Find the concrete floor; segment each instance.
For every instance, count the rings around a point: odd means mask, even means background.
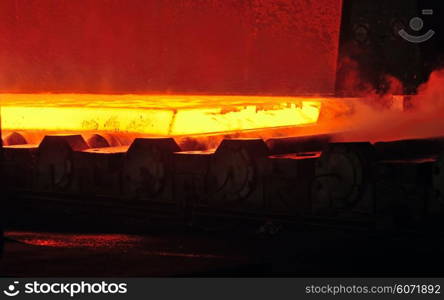
[[[5,252],[0,264],[0,276],[157,276],[339,276],[444,276],[444,249],[443,236],[439,234],[354,232],[326,229],[305,229],[282,230],[278,235],[264,237],[253,231],[237,232],[205,232],[179,231],[139,234],[56,233],[25,231],[6,231],[6,238]]]
[[[1,276],[174,276],[206,271],[210,269],[217,269],[232,268],[237,265],[248,263],[248,254],[244,251],[231,251],[224,241],[216,239],[173,235],[159,236],[150,236],[119,234],[94,234],[50,233],[15,231],[7,231],[6,236],[5,252],[0,265]]]

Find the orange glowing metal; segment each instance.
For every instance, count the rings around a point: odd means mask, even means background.
[[[170,136],[177,136],[212,133],[232,132],[266,128],[295,126],[316,123],[319,116],[322,98],[238,96],[152,95],[111,95],[89,94],[0,94],[2,109],[2,125],[4,130],[37,130],[60,131],[103,131],[137,133],[153,135]]]

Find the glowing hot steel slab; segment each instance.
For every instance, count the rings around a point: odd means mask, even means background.
[[[103,131],[122,132],[169,136],[176,136],[231,132],[268,128],[296,126],[316,123],[319,116],[322,98],[237,96],[151,95],[111,95],[89,94],[0,94],[2,109],[2,128],[6,130],[37,130],[60,131]]]

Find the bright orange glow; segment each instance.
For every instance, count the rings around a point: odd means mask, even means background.
[[[319,116],[322,98],[238,96],[150,95],[111,95],[89,94],[0,94],[2,114],[2,128],[6,130],[84,131],[103,131],[168,136],[177,136],[233,132],[248,130],[281,127],[289,127],[316,123]]]

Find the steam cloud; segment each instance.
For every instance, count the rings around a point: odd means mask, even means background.
[[[394,78],[387,78],[391,86],[385,95],[378,95],[373,92],[369,92],[367,96],[363,97],[363,101],[357,101],[353,105],[353,112],[346,116],[335,121],[336,123],[334,127],[336,131],[345,131],[336,138],[342,141],[384,141],[402,139],[422,138],[444,136],[444,69],[433,71],[428,81],[419,87],[417,95],[411,96],[410,109],[403,110],[402,96],[397,97],[392,94],[399,90],[399,82]]]

